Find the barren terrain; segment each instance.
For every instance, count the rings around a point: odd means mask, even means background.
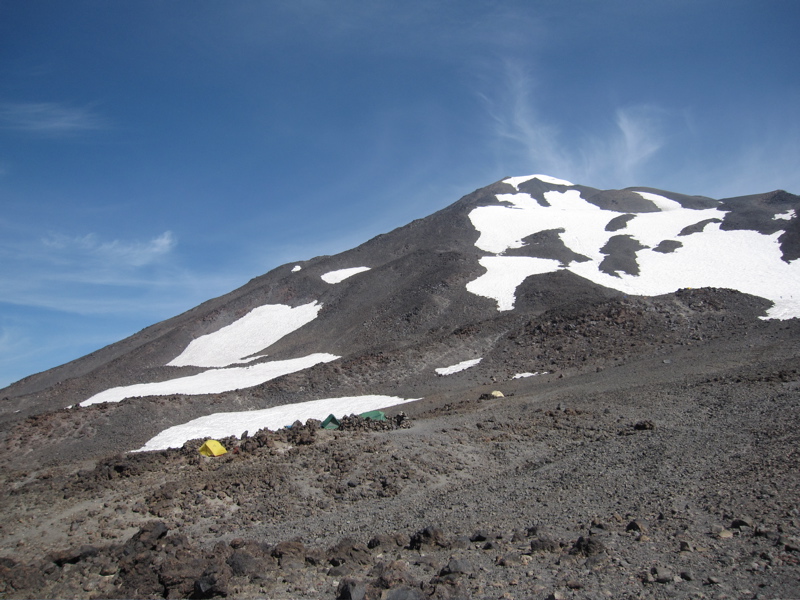
[[[600,299],[580,309],[555,309],[506,329],[478,367],[435,380],[438,387],[423,400],[391,410],[389,423],[367,423],[353,418],[339,431],[320,430],[313,421],[277,432],[249,432],[246,438],[222,440],[230,452],[219,458],[200,457],[196,440],[177,450],[121,455],[91,441],[94,429],[125,426],[138,411],[181,410],[180,396],[36,414],[6,427],[0,499],[0,594],[6,598],[178,598],[182,597],[363,598],[800,598],[800,322],[758,320],[763,301],[727,290],[693,290],[658,298]],[[385,377],[402,348],[340,367],[340,377],[366,385]],[[537,367],[549,373],[515,380],[511,374]],[[324,365],[308,380],[326,381],[332,366]],[[290,388],[297,376],[270,385]],[[404,385],[413,394],[415,384],[413,376]]]

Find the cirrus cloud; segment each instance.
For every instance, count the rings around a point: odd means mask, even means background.
[[[88,258],[105,263],[114,267],[141,267],[152,263],[169,254],[177,245],[177,241],[172,231],[166,231],[160,235],[148,241],[127,241],[115,240],[102,242],[96,234],[92,233],[83,236],[71,237],[60,234],[53,234],[42,239],[42,243],[45,247],[58,251],[53,257],[67,258],[71,260],[82,260]]]
[[[89,108],[83,107],[72,107],[57,103],[47,102],[25,102],[15,103],[0,103],[0,128],[20,131],[28,133],[50,137],[54,137],[73,134],[87,131],[104,129],[109,125],[107,120]]]
[[[668,141],[668,123],[674,116],[666,108],[644,103],[621,106],[614,110],[613,127],[594,129],[577,138],[568,139],[562,128],[544,114],[536,98],[537,83],[526,68],[516,61],[506,59],[501,70],[502,82],[489,93],[478,93],[490,118],[492,134],[498,146],[501,159],[511,156],[511,162],[519,162],[519,155],[528,161],[530,172],[541,172],[598,187],[621,187],[634,185],[647,180],[644,172]]]
[[[177,294],[163,298],[165,288],[190,294],[200,278],[181,268],[175,252],[178,242],[172,231],[166,231],[148,240],[105,239],[94,233],[77,236],[54,233],[39,238],[14,232],[10,224],[0,223],[8,234],[0,243],[0,302],[19,306],[44,307],[62,311],[83,314],[141,311],[148,312],[157,306],[174,304]]]

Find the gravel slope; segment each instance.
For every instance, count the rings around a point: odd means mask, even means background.
[[[382,431],[356,421],[343,431],[329,432],[310,426],[224,441],[232,452],[215,460],[198,456],[196,441],[179,450],[133,455],[80,454],[79,444],[44,467],[8,452],[1,497],[0,589],[4,597],[133,597],[418,598],[793,597],[800,594],[800,371],[798,321],[766,322],[755,319],[759,302],[737,293],[700,290],[670,298],[599,303],[596,315],[617,315],[599,328],[591,313],[560,309],[539,320],[547,335],[534,325],[472,369],[437,380],[443,387],[424,401],[402,407],[409,418]],[[72,429],[93,427],[109,407],[45,415],[16,430],[30,444],[63,449]],[[555,356],[550,375],[510,381],[500,374],[505,360],[515,368],[531,351]],[[689,327],[671,328],[679,309]],[[506,397],[480,399],[495,389]],[[587,356],[583,343],[600,348]]]

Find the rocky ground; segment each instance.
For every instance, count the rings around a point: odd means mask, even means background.
[[[262,431],[223,441],[230,453],[213,459],[198,455],[199,439],[179,449],[152,453],[109,455],[97,444],[84,454],[73,441],[86,437],[125,405],[43,413],[16,424],[4,434],[4,467],[0,476],[0,596],[7,598],[388,598],[800,598],[800,322],[761,322],[753,299],[721,291],[678,294],[667,299],[613,300],[580,310],[561,309],[507,329],[477,370],[441,379],[423,401],[405,405],[384,425],[352,419],[339,431],[320,430],[314,422],[278,432]],[[548,375],[510,380],[512,372],[548,368]],[[370,365],[360,364],[340,375],[362,380]],[[398,354],[373,359],[390,371]]]

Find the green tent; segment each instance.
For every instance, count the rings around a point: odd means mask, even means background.
[[[340,424],[339,420],[331,413],[321,424],[321,428],[325,429],[334,430],[339,428]]]
[[[366,420],[381,421],[386,421],[385,413],[379,410],[376,410],[363,413],[358,416]],[[334,430],[339,428],[341,424],[339,420],[331,413],[321,424],[321,428],[325,429]]]
[[[362,413],[357,416],[370,421],[386,421],[386,414],[381,410],[370,410],[372,411]],[[338,429],[342,425],[334,415],[328,415],[328,418],[324,420],[320,426],[324,429]]]
[[[360,417],[368,420],[379,421],[385,421],[386,419],[385,413],[379,410],[374,410],[376,411],[371,411],[363,413],[359,415]]]

